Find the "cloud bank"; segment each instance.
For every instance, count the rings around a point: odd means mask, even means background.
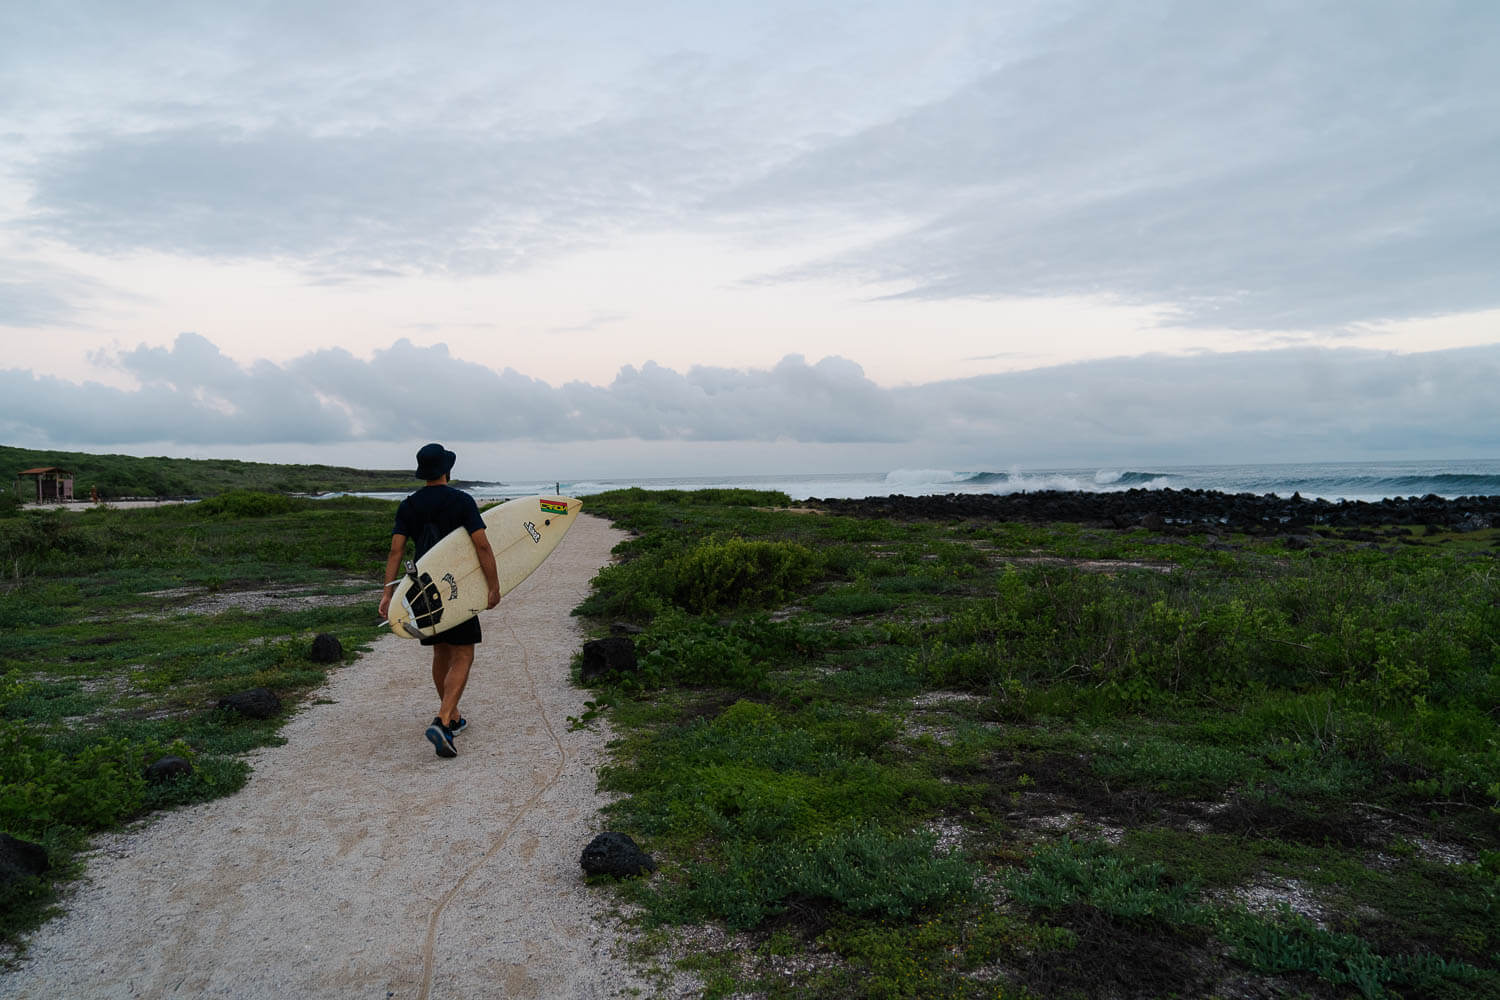
[[[19,444],[115,446],[164,441],[203,446],[404,442],[420,439],[537,443],[627,440],[698,445],[721,442],[925,449],[936,460],[963,455],[995,462],[1140,458],[1189,462],[1485,455],[1500,452],[1500,430],[1493,421],[1493,388],[1500,380],[1500,346],[1400,355],[1351,349],[1302,349],[1179,357],[1151,356],[1099,361],[898,388],[877,387],[854,361],[832,357],[812,363],[795,354],[766,369],[693,368],[683,373],[652,363],[624,367],[606,387],[577,382],[554,386],[507,368],[499,371],[452,356],[445,346],[419,347],[403,339],[363,360],[341,349],[315,350],[286,363],[239,365],[198,334],[182,334],[170,349],[141,346],[103,359],[139,382],[134,390],[67,381],[22,370],[0,370],[0,438]]]
[[[320,279],[397,273],[498,274],[633,233],[675,231],[802,246],[878,218],[898,231],[769,276],[779,282],[832,274],[868,283],[869,293],[924,299],[1081,296],[1162,307],[1182,325],[1296,331],[1500,307],[1492,262],[1500,257],[1500,60],[1493,58],[1500,6],[1465,1],[1205,4],[1191,0],[1001,5],[948,0],[871,3],[674,5],[639,10],[563,3],[547,14],[455,1],[437,16],[397,4],[323,5],[315,15],[289,4],[162,21],[97,4],[56,59],[0,60],[0,133],[10,120],[23,149],[10,170],[29,194],[15,223],[29,235],[96,254],[148,251],[199,257],[291,261]],[[46,317],[65,295],[12,288],[11,319]],[[16,52],[52,52],[60,47],[34,18],[9,23]]]
[[[785,276],[833,272],[894,285],[913,298],[1100,294],[1126,302],[1167,305],[1181,324],[1237,328],[1297,329],[1483,309],[1500,300],[1488,263],[1500,256],[1500,207],[1486,178],[1500,168],[1500,64],[1488,44],[1500,27],[1500,8],[1458,2],[1433,6],[1166,2],[1117,6],[1080,5],[1017,57],[921,109],[813,150],[724,200],[751,209],[774,201],[786,208],[837,203],[852,209],[926,215],[912,230]]]

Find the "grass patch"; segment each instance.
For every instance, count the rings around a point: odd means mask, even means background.
[[[1269,537],[1197,538],[993,522],[944,524],[778,513],[777,501],[632,491],[596,496],[589,506],[635,532],[580,612],[639,623],[640,675],[603,680],[595,694],[620,738],[603,784],[618,795],[610,820],[656,853],[662,871],[621,888],[656,931],[714,923],[753,945],[742,962],[699,951],[693,962],[713,972],[713,992],[793,997],[1120,997],[1264,995],[1415,997],[1500,997],[1500,719],[1500,581],[1485,540],[1424,541],[1377,551],[1327,536],[1294,550]]]
[[[289,703],[323,682],[327,668],[309,660],[311,640],[320,631],[338,636],[350,660],[375,637],[375,594],[388,543],[392,503],[347,498],[319,502],[259,493],[231,492],[205,503],[156,509],[31,512],[0,520],[0,561],[10,572],[0,587],[0,831],[45,845],[52,868],[46,877],[13,885],[0,896],[0,945],[14,950],[54,905],[59,884],[79,874],[78,856],[91,835],[162,809],[211,799],[240,789],[249,775],[242,754],[277,739],[278,720],[246,720],[215,708],[218,698],[235,691],[267,686]],[[145,767],[166,753],[182,756],[194,764],[191,775],[160,786],[146,782]],[[203,598],[243,595],[267,604],[254,611],[232,607],[212,613],[195,608]],[[330,601],[308,609],[266,600],[289,591],[327,596]],[[336,603],[341,594],[369,595],[357,604]]]

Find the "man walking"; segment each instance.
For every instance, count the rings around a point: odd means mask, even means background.
[[[416,476],[427,484],[402,501],[396,515],[379,612],[382,618],[387,618],[408,537],[414,541],[418,560],[437,541],[461,526],[468,531],[488,586],[487,610],[496,607],[500,598],[498,575],[494,557],[477,504],[470,495],[448,485],[456,454],[433,442],[418,450]],[[439,710],[425,734],[439,757],[450,758],[457,756],[453,737],[468,725],[459,711],[459,701],[468,680],[477,644],[482,640],[479,618],[475,617],[433,636],[420,639],[422,645],[433,647],[432,677],[439,699]]]

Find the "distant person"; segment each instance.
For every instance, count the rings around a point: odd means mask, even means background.
[[[433,442],[418,450],[416,476],[427,484],[401,502],[396,515],[379,609],[382,620],[387,617],[408,539],[415,541],[415,558],[419,558],[439,540],[460,526],[469,532],[488,586],[487,610],[495,607],[501,598],[495,560],[477,504],[470,495],[448,485],[456,454]],[[459,710],[459,701],[467,683],[477,646],[482,640],[479,619],[475,617],[420,642],[433,648],[432,677],[439,699],[439,711],[424,733],[440,758],[456,757],[454,737],[468,725]]]

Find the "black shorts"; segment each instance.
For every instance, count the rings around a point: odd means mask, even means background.
[[[477,616],[469,619],[452,628],[439,633],[431,637],[424,637],[420,639],[421,645],[428,646],[440,644],[461,645],[475,645],[481,642],[481,626]]]

